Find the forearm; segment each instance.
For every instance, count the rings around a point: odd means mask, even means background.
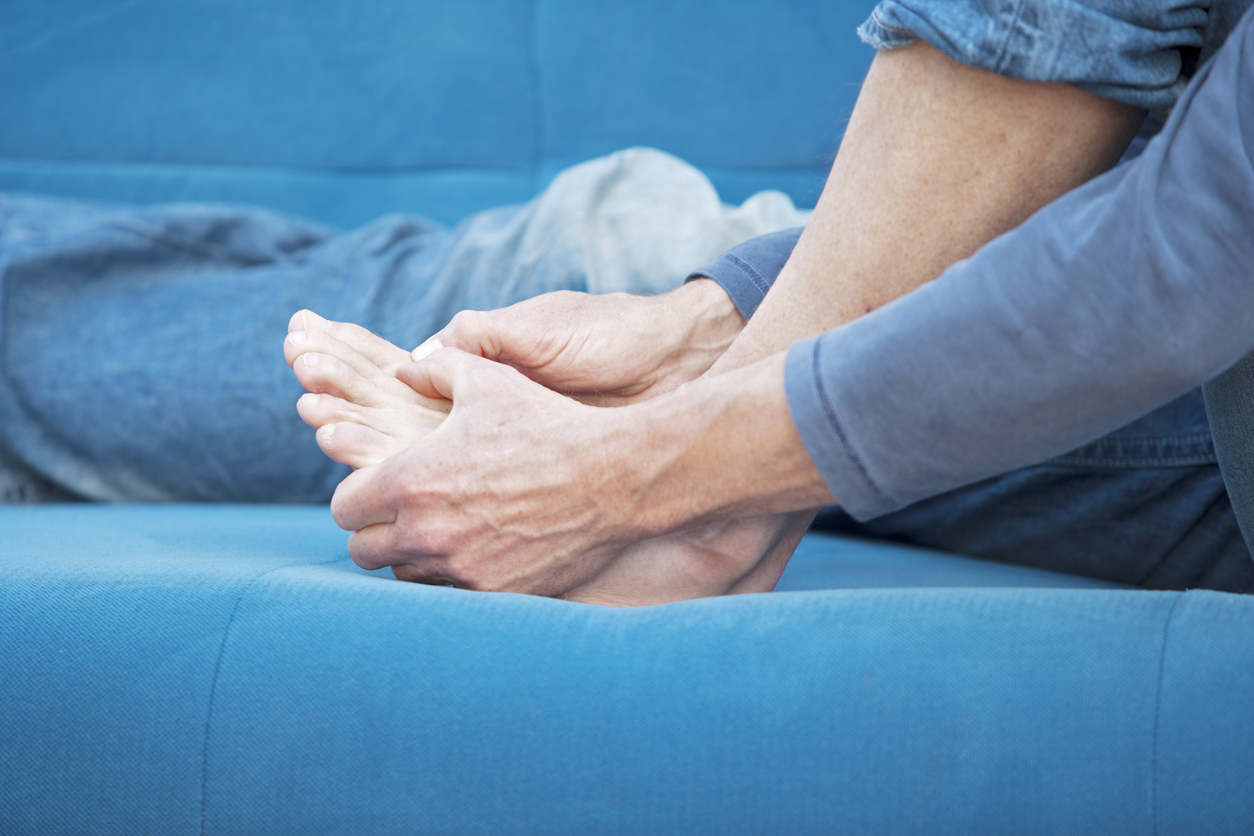
[[[1000,233],[1013,228],[1040,207],[1114,164],[1139,124],[1143,112],[1064,85],[1018,81],[959,64],[926,45],[878,54],[867,78],[819,204],[786,265],[741,335],[711,371],[716,373],[750,363],[786,348],[793,342],[853,320],[916,288]]]
[[[802,436],[844,506],[859,517],[875,516],[946,490],[1057,455],[1125,424],[1220,372],[1254,346],[1254,286],[1249,277],[1254,258],[1254,174],[1247,145],[1254,132],[1254,41],[1249,18],[1234,39],[1183,98],[1166,127],[1140,158],[1068,195],[919,291],[862,320],[790,349],[789,394]]]
[[[789,410],[784,383],[784,357],[783,353],[727,374],[697,380],[662,398],[616,410],[602,430],[603,448],[612,450],[612,461],[605,464],[624,474],[618,482],[632,493],[622,501],[622,524],[631,529],[629,537],[650,536],[713,521],[810,509],[834,502],[796,430]]]
[[[850,321],[914,289],[1053,198],[1113,164],[1139,122],[1140,112],[1066,86],[1016,81],[960,65],[927,46],[877,55],[818,208],[760,306],[751,310],[752,294],[729,292],[724,308],[734,303],[753,318],[706,375],[721,378],[715,385],[692,384],[657,407],[650,434],[640,456],[638,483],[644,486],[639,514],[659,517],[649,528],[659,530],[706,520],[813,508],[833,502],[796,431],[785,397],[783,351],[793,342]],[[745,265],[745,289],[767,278]]]

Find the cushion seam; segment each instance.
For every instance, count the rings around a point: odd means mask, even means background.
[[[207,811],[207,768],[210,731],[219,676],[226,645],[239,607],[247,593],[257,582],[271,574],[297,566],[324,565],[340,562],[340,558],[311,564],[301,563],[277,567],[261,574],[251,580],[240,592],[224,629],[210,687],[202,749],[200,800],[201,811],[199,832],[204,835]]]
[[[1158,816],[1158,796],[1159,776],[1158,757],[1162,698],[1165,675],[1165,666],[1171,626],[1177,608],[1185,593],[1180,593],[1175,597],[1164,623],[1163,634],[1158,671],[1151,758],[1151,831],[1155,836],[1159,835]]]

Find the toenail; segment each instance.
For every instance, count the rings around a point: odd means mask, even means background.
[[[320,355],[313,353],[302,355],[304,362],[308,366],[316,366],[320,361]]]
[[[290,333],[289,340],[294,344],[302,344],[308,341],[308,335],[303,331],[298,331]]]
[[[320,438],[321,443],[324,445],[329,445],[335,430],[336,424],[327,424],[317,430],[317,434]]]
[[[318,400],[318,395],[314,393],[308,393],[301,396],[299,402],[304,404],[306,406],[313,406]]]

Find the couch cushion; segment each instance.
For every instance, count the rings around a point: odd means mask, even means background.
[[[631,145],[655,145],[705,168],[730,201],[764,188],[782,188],[804,205],[813,205],[871,52],[853,34],[872,3],[823,0],[584,3],[573,0],[402,0],[301,2],[297,0],[185,0],[169,3],[7,0],[0,29],[0,190],[41,192],[124,201],[248,201],[348,226],[390,211],[409,211],[451,221],[479,209],[527,199],[567,165]]]
[[[68,505],[0,510],[0,833],[530,833],[581,832],[786,833],[1093,832],[1242,833],[1254,812],[1250,703],[1254,700],[1254,598],[1220,594],[1068,589],[855,589],[735,596],[627,610],[403,584],[344,560],[344,536],[319,507]]]

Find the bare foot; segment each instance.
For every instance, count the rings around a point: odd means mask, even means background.
[[[327,457],[355,468],[369,467],[406,449],[438,427],[451,407],[451,402],[423,397],[394,376],[398,367],[412,362],[411,354],[357,325],[330,321],[304,309],[292,317],[284,346],[285,356],[301,385],[309,391],[297,401],[300,417],[316,431],[317,442]]]
[[[772,591],[813,518],[813,512],[803,511],[791,514],[723,521],[665,535],[630,545],[598,576],[561,596],[568,600],[619,607],[649,605],[700,597]]]

